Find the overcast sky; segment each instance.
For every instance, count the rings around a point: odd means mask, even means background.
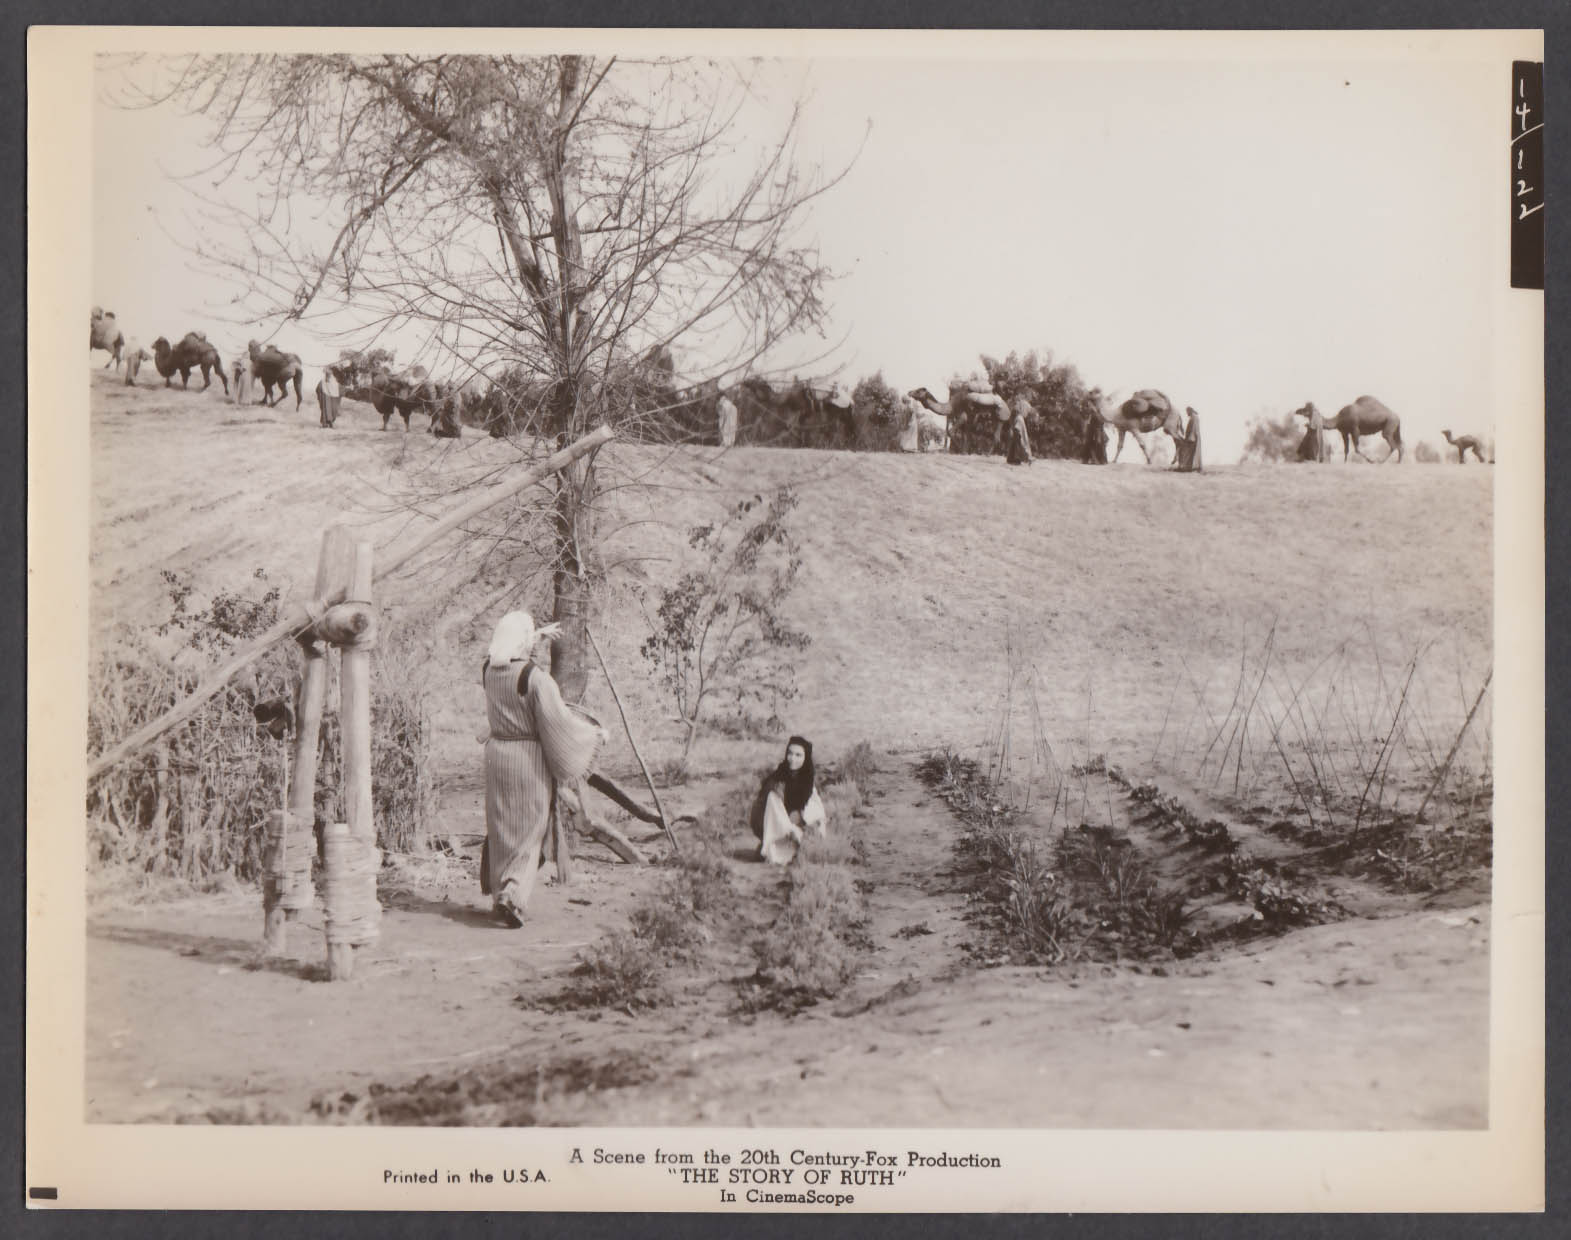
[[[1108,391],[1155,387],[1204,414],[1208,461],[1236,460],[1247,419],[1314,401],[1329,414],[1362,393],[1374,394],[1402,415],[1407,440],[1439,441],[1440,428],[1492,433],[1491,319],[1506,224],[1509,57],[1481,36],[1463,34],[1366,45],[1253,40],[1246,54],[1222,42],[1144,41],[1133,56],[1040,44],[1031,59],[936,59],[932,42],[905,56],[788,58],[774,67],[780,117],[798,91],[808,95],[799,157],[838,167],[867,139],[845,182],[815,205],[808,231],[839,278],[827,290],[839,352],[811,368],[854,379],[877,370],[903,390],[978,368],[978,354],[1047,349]],[[201,123],[155,111],[125,112],[100,101],[94,115],[94,297],[144,340],[217,323],[209,335],[232,352],[247,333],[214,317],[230,286],[191,269],[183,239],[186,190],[168,175],[201,160]],[[315,367],[338,352],[293,326],[275,337]],[[782,350],[781,366],[823,351],[817,338]]]

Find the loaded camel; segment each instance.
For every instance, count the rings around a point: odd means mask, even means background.
[[[854,443],[856,432],[852,401],[839,383],[825,390],[798,378],[779,388],[760,376],[748,376],[724,394],[738,409],[739,432],[745,430],[748,441],[804,447],[822,446],[835,442]]]
[[[93,306],[91,313],[90,340],[90,352],[95,349],[102,349],[110,353],[110,358],[105,367],[120,365],[124,343],[124,337],[113,312],[105,312],[101,307]]]
[[[226,397],[229,393],[228,379],[218,351],[201,332],[188,332],[177,345],[172,346],[164,336],[157,337],[153,345],[153,359],[156,369],[164,378],[166,387],[172,386],[171,379],[177,371],[182,379],[182,386],[187,387],[191,372],[200,367],[204,381],[203,391],[210,387],[212,373],[216,372],[222,384]]]
[[[425,413],[430,419],[430,432],[441,437],[458,437],[458,423],[452,396],[445,385],[432,380],[423,366],[416,365],[397,375],[380,370],[372,375],[369,387],[371,403],[382,418],[382,431],[387,429],[391,418],[395,413],[402,417],[406,434],[410,428],[410,417],[416,413]]]
[[[1184,438],[1183,417],[1173,402],[1160,391],[1153,389],[1142,389],[1117,404],[1110,400],[1100,405],[1097,412],[1103,425],[1117,429],[1118,441],[1112,461],[1116,464],[1127,435],[1132,435],[1148,463],[1152,459],[1143,437],[1159,430],[1165,432],[1174,443],[1176,457],[1179,442]]]
[[[1464,434],[1453,438],[1452,433],[1448,430],[1443,430],[1442,435],[1448,443],[1458,451],[1458,464],[1465,464],[1466,452],[1471,449],[1480,463],[1486,462],[1480,439],[1474,435]]]
[[[292,381],[296,396],[296,410],[302,403],[303,363],[298,355],[282,352],[272,345],[264,347],[255,339],[248,342],[250,377],[262,385],[265,406],[272,407],[287,394],[288,385]],[[272,390],[276,386],[278,390],[275,398]]]
[[[1398,465],[1402,462],[1403,454],[1399,416],[1376,399],[1365,394],[1339,411],[1335,418],[1322,421],[1325,429],[1340,433],[1344,447],[1344,463],[1353,452],[1366,460],[1371,460],[1360,450],[1358,442],[1361,436],[1380,434],[1389,446],[1385,461],[1395,452]],[[1321,416],[1312,402],[1308,402],[1292,415],[1307,417],[1312,428]]]
[[[992,392],[977,392],[956,386],[951,388],[949,402],[940,402],[925,386],[914,389],[906,394],[932,414],[944,419],[949,451],[963,451],[980,437],[996,448],[1004,430],[1013,416],[1003,398]],[[990,424],[993,428],[990,435],[985,428]]]

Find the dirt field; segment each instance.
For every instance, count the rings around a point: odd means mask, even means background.
[[[619,488],[606,521],[614,587],[595,623],[648,758],[674,758],[681,732],[637,654],[645,629],[631,592],[671,574],[685,530],[753,491],[789,482],[802,499],[792,521],[805,564],[789,616],[811,634],[788,723],[830,761],[863,739],[879,757],[859,833],[866,955],[845,993],[799,1012],[751,1011],[738,998],[752,938],[767,929],[785,899],[781,872],[752,861],[743,823],[724,844],[740,918],[697,968],[673,969],[674,1004],[649,1011],[574,1010],[559,1003],[579,953],[617,928],[666,866],[639,870],[585,844],[573,884],[539,888],[524,932],[493,925],[468,860],[482,826],[477,668],[507,575],[479,538],[378,589],[394,614],[449,600],[433,631],[443,835],[455,851],[384,871],[384,933],[344,986],[322,984],[320,916],[295,929],[289,958],[259,960],[260,897],[249,887],[151,899],[106,876],[89,876],[88,1119],[519,1123],[1348,1128],[1479,1127],[1487,1122],[1488,868],[1420,885],[1346,858],[1330,865],[1315,836],[1355,794],[1376,745],[1397,751],[1380,796],[1412,808],[1467,713],[1491,657],[1491,469],[1227,466],[1193,478],[1129,464],[1097,470],[1057,461],[1011,470],[998,459],[612,447],[604,459]],[[168,608],[161,568],[190,573],[198,590],[241,589],[257,567],[297,593],[311,580],[321,526],[345,518],[385,545],[420,525],[443,484],[486,478],[509,461],[503,444],[378,432],[372,411],[349,401],[336,431],[319,430],[315,410],[236,408],[217,395],[127,389],[93,376],[93,633],[156,623]],[[915,766],[934,749],[998,762],[1004,740],[1011,795],[1029,795],[1051,765],[1067,801],[1036,801],[1024,821],[1045,838],[1072,821],[1096,822],[1137,838],[1166,877],[1197,876],[1196,854],[1144,828],[1130,787],[1150,782],[1289,875],[1300,895],[1338,911],[1323,924],[1217,943],[1179,959],[1000,966],[987,958],[955,847],[962,824]],[[695,815],[773,760],[781,739],[708,736],[698,741],[688,782],[663,791],[670,813]],[[1488,776],[1487,705],[1459,748],[1455,765]],[[1267,718],[1289,719],[1300,700],[1314,706],[1279,764]],[[1201,903],[1205,925],[1250,914],[1223,892]],[[618,746],[606,765],[626,788],[638,785],[629,753]],[[602,681],[588,699],[602,719],[616,717]],[[1325,799],[1298,785],[1311,764],[1319,774]],[[1400,688],[1404,727],[1384,727]]]

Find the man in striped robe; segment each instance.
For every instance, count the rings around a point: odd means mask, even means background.
[[[513,611],[504,616],[496,627],[482,674],[489,719],[485,753],[486,781],[486,837],[481,866],[481,891],[493,897],[495,910],[508,926],[520,927],[537,875],[542,845],[549,827],[556,781],[570,782],[584,777],[604,736],[599,727],[566,704],[548,669],[532,661],[533,651],[541,639],[555,637],[560,631],[555,623],[537,629],[527,611]]]

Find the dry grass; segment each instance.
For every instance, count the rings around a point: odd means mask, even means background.
[[[296,698],[300,662],[292,647],[277,647],[184,723],[141,754],[132,755],[92,784],[86,801],[91,855],[102,870],[126,876],[99,885],[144,888],[148,881],[171,878],[202,889],[220,874],[250,879],[260,872],[266,816],[282,806],[292,738],[274,738],[258,728],[251,712],[257,701]],[[98,753],[163,712],[193,690],[204,668],[277,618],[276,595],[259,571],[249,592],[222,592],[195,611],[183,583],[174,578],[162,633],[122,627],[100,644],[89,684],[89,755]],[[380,847],[393,853],[423,850],[435,808],[427,644],[420,641],[420,624],[384,625],[373,656],[372,741],[374,812]],[[339,725],[331,707],[324,719],[315,804],[318,821],[341,821]]]

